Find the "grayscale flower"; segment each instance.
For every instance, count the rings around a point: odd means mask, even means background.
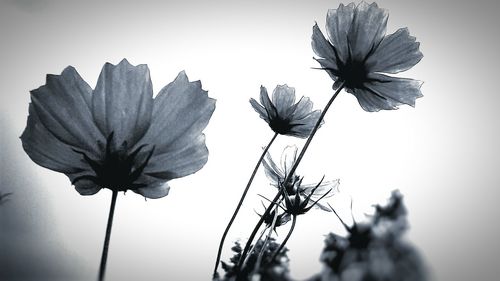
[[[260,94],[260,105],[255,99],[251,98],[250,102],[252,106],[259,114],[261,118],[265,120],[274,132],[278,134],[293,136],[301,138],[307,138],[310,134],[321,114],[320,110],[312,111],[313,104],[308,97],[301,97],[299,101],[295,104],[295,89],[286,85],[278,85],[274,90],[272,96],[272,100],[270,99],[266,88],[261,85]]]
[[[202,131],[206,126],[215,108],[215,100],[208,97],[207,92],[203,90],[199,81],[189,82],[185,72],[180,72],[173,82],[164,87],[154,99],[151,80],[147,65],[132,66],[125,58],[117,65],[106,63],[103,67],[94,90],[84,81],[73,67],[69,66],[59,75],[47,75],[46,84],[32,91],[27,125],[21,137],[24,150],[35,163],[46,168],[66,174],[81,195],[91,195],[103,188],[119,191],[131,190],[148,198],[159,198],[168,194],[169,188],[167,181],[194,173],[203,167],[208,158],[208,151],[205,144],[205,137]]]
[[[370,112],[397,109],[399,105],[404,104],[415,106],[415,99],[423,96],[420,90],[422,82],[411,79],[388,76],[384,74],[395,74],[409,69],[419,62],[423,56],[419,49],[419,44],[414,37],[410,36],[408,28],[401,28],[391,35],[386,35],[386,28],[388,16],[387,11],[378,7],[376,3],[369,4],[362,2],[356,6],[353,2],[346,6],[341,3],[338,9],[329,9],[326,20],[326,30],[329,40],[326,39],[317,24],[313,27],[312,43],[313,51],[320,57],[316,59],[327,72],[335,82],[333,88],[338,89],[342,83],[346,90],[354,95],[363,109]]]
[[[271,180],[273,186],[277,188],[284,187],[287,194],[290,196],[300,195],[303,199],[309,197],[313,201],[317,200],[326,193],[331,190],[326,197],[327,198],[332,196],[338,192],[339,181],[338,179],[331,181],[323,181],[318,184],[303,184],[301,177],[295,174],[291,176],[289,180],[285,183],[286,177],[297,159],[298,148],[294,145],[292,146],[287,146],[283,151],[281,157],[280,166],[277,165],[268,152],[263,162],[263,163],[267,177]],[[316,206],[325,211],[331,211],[328,207],[318,203]]]
[[[360,223],[353,222],[353,226],[348,226],[339,218],[349,234],[345,237],[332,233],[328,234],[325,241],[325,247],[321,255],[321,261],[325,264],[322,271],[314,280],[329,281],[360,281],[364,280],[385,281],[422,281],[428,279],[425,265],[417,250],[402,238],[406,227],[406,211],[402,199],[402,195],[398,192],[393,192],[389,203],[385,206],[377,205],[374,215],[368,222]]]
[[[266,227],[267,228],[272,227],[274,221],[274,225],[273,229],[276,233],[277,228],[286,224],[291,220],[291,215],[288,213],[284,212],[280,214],[279,211],[277,216],[276,217],[276,221],[274,220],[275,218],[276,212],[279,210],[273,209],[272,211],[267,214],[264,218],[264,223]],[[260,214],[256,212],[260,217],[264,216]],[[266,209],[266,207],[262,202],[264,209]],[[268,200],[267,197],[266,200]]]

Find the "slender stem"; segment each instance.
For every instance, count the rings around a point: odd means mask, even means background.
[[[265,233],[267,229],[266,227],[265,229],[263,229],[258,238],[257,241],[259,241],[263,238],[262,237]],[[254,250],[257,244],[258,243],[254,243],[251,248],[249,252],[252,253]],[[250,257],[252,255],[248,255],[245,260],[243,264],[243,266],[244,266]]]
[[[316,133],[321,124],[326,113],[333,102],[337,96],[344,87],[345,83],[342,83],[331,98],[323,110],[313,129],[299,155],[297,159],[283,182],[288,182],[293,175],[298,165],[302,159],[312,139]],[[258,230],[264,221],[264,217],[268,215],[273,207],[272,203],[266,210],[256,225],[246,244],[238,265],[237,270],[241,268],[242,263],[245,258],[249,248]],[[276,202],[282,195],[282,189],[280,188],[274,199],[271,201]]]
[[[242,267],[243,263],[246,259],[247,254],[250,247],[254,239],[256,234],[260,228],[263,222],[265,217],[268,216],[274,205],[275,204],[271,203],[260,218],[257,224],[254,228],[245,246],[237,266],[236,270],[239,271]],[[272,201],[273,202],[277,202],[281,196],[281,189],[280,189],[275,197]],[[278,205],[281,201],[277,203]],[[238,277],[237,280],[239,280]]]
[[[213,278],[215,278],[217,274],[217,271],[225,239],[229,230],[231,227],[241,207],[244,200],[258,169],[264,158],[269,148],[272,144],[276,138],[278,134],[276,132],[268,144],[265,148],[256,165],[247,184],[245,189],[235,210],[223,234],[220,242],[217,256],[216,260],[213,274]]]
[[[254,269],[252,275],[257,273],[259,270],[263,255],[266,249],[266,245],[270,239],[272,235],[272,231],[274,230],[277,220],[278,214],[278,206],[276,206],[275,210],[275,214],[273,218],[273,220],[269,229],[269,231],[261,247],[261,249],[257,258]],[[256,245],[257,243],[260,239],[255,243]]]
[[[279,247],[274,253],[270,261],[271,262],[275,259],[284,247],[286,244],[292,233],[294,229],[296,224],[296,220],[297,216],[295,215],[293,215],[292,220],[292,224],[290,229],[287,235]]]
[[[105,273],[106,267],[107,258],[110,238],[112,227],[114,212],[115,207],[117,198],[118,191],[113,190],[111,202],[108,219],[104,243],[99,271],[99,275],[98,279],[99,281],[103,281]]]
[[[283,182],[286,182],[292,177],[296,170],[304,155],[312,140],[320,126],[329,108],[340,92],[344,87],[344,83],[342,83],[338,89],[337,89],[324,108],[321,114],[305,144],[291,169],[288,174],[286,180]]]

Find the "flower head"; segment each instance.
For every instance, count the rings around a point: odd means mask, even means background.
[[[367,222],[361,223],[354,222],[352,226],[348,226],[339,218],[347,231],[347,238],[331,233],[325,239],[325,247],[321,256],[321,260],[325,265],[321,275],[323,280],[427,280],[426,270],[417,250],[402,239],[406,222],[406,210],[402,201],[402,195],[398,192],[393,192],[389,203],[385,206],[377,205],[372,219]]]
[[[159,198],[168,194],[169,187],[167,181],[194,173],[203,167],[209,157],[202,131],[206,126],[215,108],[215,100],[208,97],[207,92],[202,90],[200,81],[190,82],[184,72],[179,73],[175,80],[163,88],[154,99],[148,66],[144,65],[132,66],[125,58],[117,65],[106,63],[103,67],[94,90],[84,81],[73,67],[69,66],[59,75],[47,75],[46,84],[32,91],[27,125],[21,137],[24,150],[35,163],[52,170],[66,174],[70,179],[78,192],[83,195],[91,195],[103,188],[119,191],[131,190],[148,198]]]
[[[285,187],[282,184],[281,188],[283,189],[284,197],[284,208],[285,212],[293,216],[301,215],[306,213],[315,206],[318,205],[319,207],[319,201],[328,195],[332,190],[331,189],[324,193],[316,193],[317,189],[321,185],[322,181],[320,181],[309,193],[305,198],[301,192],[297,192],[293,195],[288,194]],[[317,200],[313,201],[311,197],[315,195],[320,197]],[[301,178],[299,185],[302,180]]]
[[[273,209],[272,211],[267,214],[264,218],[264,224],[265,224],[267,228],[272,227],[274,221],[274,226],[273,229],[276,233],[277,226],[278,227],[282,226],[288,223],[291,219],[291,218],[290,214],[286,212],[276,215],[276,212],[279,210]],[[262,215],[258,213],[256,214],[261,217],[264,215]],[[264,209],[266,209],[266,207],[262,202]],[[276,221],[275,222],[274,220],[275,215],[276,217]],[[268,200],[267,197],[266,200]]]
[[[293,136],[301,138],[307,138],[311,132],[316,123],[322,111],[318,110],[312,111],[313,104],[308,97],[303,97],[295,104],[295,89],[286,85],[278,85],[274,90],[272,96],[272,100],[270,99],[266,88],[261,85],[260,98],[261,105],[253,98],[250,99],[251,106],[259,113],[260,117],[266,121],[274,132],[278,134]]]
[[[287,146],[282,153],[280,166],[278,166],[268,152],[263,162],[266,174],[271,181],[273,186],[279,188],[283,187],[288,195],[292,197],[291,202],[295,202],[295,196],[298,195],[302,201],[309,197],[309,200],[316,201],[324,195],[324,197],[330,197],[338,191],[339,180],[327,181],[322,181],[318,184],[303,184],[301,177],[295,174],[291,176],[287,182],[284,182],[289,172],[297,159],[297,152],[298,150],[296,146]],[[330,209],[318,202],[316,206],[325,211],[330,211]]]
[[[329,9],[326,20],[326,30],[329,40],[326,39],[317,24],[313,27],[312,44],[313,50],[320,57],[316,59],[327,72],[335,82],[333,88],[338,89],[342,83],[346,90],[354,95],[363,109],[371,112],[375,111],[396,109],[403,103],[414,107],[416,98],[422,97],[420,90],[422,82],[411,79],[393,77],[384,74],[395,74],[409,69],[419,62],[423,56],[419,49],[419,44],[414,37],[410,36],[407,28],[401,28],[391,35],[386,35],[386,29],[388,14],[385,10],[379,8],[376,3],[369,4],[362,2],[358,5],[351,3],[346,6],[340,4],[339,9]]]

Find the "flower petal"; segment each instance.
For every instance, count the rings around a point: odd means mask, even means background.
[[[348,33],[348,43],[350,43],[350,51],[351,49],[353,59],[360,61],[364,60],[370,52],[374,51],[385,35],[388,16],[387,11],[379,8],[375,2],[369,5],[363,1],[356,8],[350,29]]]
[[[333,81],[337,81],[339,79],[338,76],[337,77],[339,71],[336,69],[337,65],[333,63],[333,61],[326,59],[319,59],[315,58],[315,59],[321,66],[321,68],[325,70],[329,75],[332,79]]]
[[[398,109],[398,105],[405,104],[415,107],[415,99],[422,97],[420,89],[423,82],[411,79],[392,77],[380,74],[371,73],[368,78],[373,81],[369,83],[365,83],[365,89],[355,89],[353,94],[357,97],[359,103],[365,111],[374,112],[384,109],[385,110],[391,110]]]
[[[261,103],[265,109],[267,113],[269,119],[271,120],[275,118],[276,118],[277,114],[276,108],[273,104],[269,98],[269,96],[267,90],[264,86],[261,86],[260,89],[260,99]]]
[[[92,181],[87,179],[82,179],[75,182],[74,185],[75,188],[80,195],[94,195],[102,188]],[[68,175],[68,176],[72,182],[78,175],[82,175],[80,173],[76,174]]]
[[[113,145],[119,148],[125,141],[130,148],[141,138],[148,129],[151,119],[151,115],[153,104],[153,98],[152,85],[149,72],[147,65],[132,66],[125,58],[117,65],[113,65],[107,62],[103,67],[92,97],[93,113],[94,120],[101,131],[107,138],[113,131]]]
[[[73,67],[69,66],[59,75],[47,75],[46,84],[31,92],[32,108],[30,108],[30,115],[36,110],[36,123],[40,122],[41,124],[32,126],[43,126],[60,142],[88,152],[93,156],[99,153],[98,141],[103,141],[104,139],[98,128],[94,125],[90,108],[91,90],[90,86],[84,81]]]
[[[336,59],[334,47],[326,39],[316,23],[313,27],[312,44],[313,51],[320,57],[327,60],[331,61],[332,65],[331,66],[333,69],[338,70],[338,68],[336,64]]]
[[[301,184],[301,192],[306,198],[314,189],[314,193],[310,196],[311,201],[315,201],[319,199],[324,195],[323,199],[331,197],[339,192],[338,188],[340,181],[338,179],[331,181],[323,182],[316,188],[317,184]],[[331,212],[331,209],[326,206],[319,201],[315,206],[315,207],[327,212]]]
[[[190,137],[177,140],[176,149],[174,150],[169,150],[161,154],[154,154],[150,160],[144,171],[145,174],[158,178],[166,180],[170,180],[175,178],[179,178],[196,172],[202,168],[207,162],[209,153],[205,143],[205,136],[202,134],[195,138]]]
[[[338,179],[335,180],[322,182],[315,191],[315,193],[310,198],[314,200],[319,198],[322,196],[330,190],[332,190],[323,198],[328,198],[338,193],[339,191],[338,186],[339,188],[340,180]],[[305,196],[309,195],[312,191],[317,185],[318,184],[301,184],[301,189]]]
[[[269,121],[268,115],[265,108],[258,103],[255,99],[251,98],[250,101],[251,104],[254,109],[257,113],[259,113],[260,118],[264,119],[268,124],[270,120]]]
[[[313,107],[313,104],[311,100],[307,97],[301,97],[301,98],[297,103],[294,108],[295,109],[292,116],[294,120],[298,119],[302,119],[306,117],[309,113],[310,114]]]
[[[277,186],[279,183],[283,181],[285,176],[283,171],[278,167],[272,158],[269,152],[267,152],[263,161],[264,169],[266,175],[272,182],[272,184]]]
[[[398,109],[398,104],[391,100],[387,100],[386,97],[382,98],[379,96],[375,95],[367,89],[361,89],[353,89],[352,93],[357,99],[360,105],[365,111],[372,112],[377,112],[381,110],[393,110]]]
[[[347,37],[353,21],[354,15],[355,7],[354,3],[350,3],[349,5],[345,6],[342,4],[339,5],[338,9],[329,9],[327,14],[326,23],[326,27],[327,33],[333,46],[337,52],[339,57],[344,64],[346,62],[349,55],[349,47]]]
[[[284,176],[286,177],[294,164],[297,158],[297,153],[298,149],[297,146],[293,145],[288,145],[290,146],[286,146],[282,153],[281,158],[281,167],[284,172]]]
[[[295,101],[295,90],[293,87],[289,87],[285,84],[286,85],[279,85],[274,89],[272,97],[272,102],[276,108],[278,115],[282,117],[283,118],[288,116],[290,108],[291,108]]]
[[[419,49],[419,42],[416,42],[416,38],[410,35],[407,28],[401,28],[394,33],[385,37],[371,56],[367,59],[366,64],[368,71],[371,72],[398,73],[409,69],[419,62],[423,56]]]
[[[73,173],[85,170],[91,170],[86,163],[82,161],[82,156],[74,151],[73,151],[72,147],[58,140],[42,123],[35,109],[33,104],[30,104],[27,125],[21,137],[22,144],[25,151],[34,162],[41,166],[58,172],[67,173]]]
[[[139,143],[144,143],[155,144],[155,150],[154,154],[173,153],[178,149],[182,149],[190,142],[195,142],[200,135],[202,131],[207,125],[215,108],[215,100],[208,97],[207,92],[203,90],[200,81],[190,82],[184,71],[178,74],[175,80],[163,88],[154,100],[153,113],[151,124],[149,129]]]
[[[153,182],[145,187],[132,190],[137,193],[142,195],[147,198],[154,199],[160,198],[165,196],[168,195],[170,187],[167,182],[160,181],[162,182]]]
[[[294,119],[291,123],[290,121],[290,125],[293,125],[292,129],[290,129],[290,133],[288,135],[294,136],[302,138],[307,138],[310,134],[319,118],[321,114],[321,110],[317,110],[312,112],[305,117],[301,119]],[[325,122],[322,120],[321,125]]]

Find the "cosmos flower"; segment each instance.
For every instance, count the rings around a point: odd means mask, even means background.
[[[266,153],[266,157],[263,162],[263,163],[267,177],[271,180],[273,186],[279,189],[282,184],[285,188],[286,194],[293,197],[298,195],[304,199],[309,197],[309,200],[316,201],[330,190],[331,190],[325,197],[331,197],[338,191],[339,181],[338,179],[331,181],[322,181],[318,184],[303,184],[301,177],[295,174],[292,176],[288,182],[284,183],[286,177],[293,166],[294,163],[297,159],[297,154],[298,148],[295,146],[287,146],[282,153],[280,167],[275,162],[272,158],[269,153]],[[329,211],[331,209],[317,202],[316,206],[325,211]]]
[[[402,195],[398,192],[393,192],[389,203],[385,206],[377,205],[373,217],[367,222],[360,223],[354,222],[352,226],[348,226],[341,220],[348,234],[344,237],[330,232],[325,241],[325,247],[321,256],[321,260],[325,265],[322,272],[313,280],[330,281],[385,280],[419,281],[427,280],[426,268],[417,250],[408,243],[404,241],[402,237],[406,228],[406,210],[402,201]]]
[[[327,72],[335,82],[333,88],[338,89],[342,83],[346,90],[354,95],[363,109],[370,112],[397,109],[399,105],[404,104],[415,106],[415,99],[422,96],[420,89],[422,82],[411,79],[388,76],[384,74],[395,74],[409,69],[419,62],[423,56],[419,49],[419,44],[414,37],[410,36],[408,28],[402,28],[390,35],[386,35],[386,28],[388,16],[387,11],[379,8],[376,3],[369,4],[362,2],[357,6],[353,3],[346,6],[340,4],[339,9],[329,9],[326,20],[326,30],[329,40],[326,39],[317,24],[313,27],[312,43],[313,51],[320,57],[316,59]]]
[[[312,111],[313,104],[308,97],[303,97],[295,104],[295,89],[286,85],[279,85],[274,89],[271,102],[266,88],[261,85],[260,94],[260,104],[253,98],[250,99],[251,106],[259,113],[260,117],[266,121],[274,132],[278,134],[293,136],[301,138],[307,138],[310,134],[318,119],[322,111],[318,110]]]
[[[276,220],[274,223],[273,231],[274,229],[275,233],[277,228],[286,224],[291,220],[291,215],[288,213],[284,212],[282,213],[277,215]],[[274,218],[278,210],[274,209],[264,217],[264,223],[267,229],[268,228],[273,226],[273,224]],[[266,208],[266,207],[262,202],[264,209]],[[258,213],[256,214],[262,217],[262,215]]]
[[[320,193],[316,193],[316,191],[321,182],[316,185],[305,198],[301,193],[298,192],[293,195],[287,193],[286,189],[284,189],[284,206],[283,208],[285,212],[293,216],[301,215],[306,213],[315,206],[319,204],[319,201],[328,195],[332,191],[331,189],[326,192],[322,194]],[[310,198],[315,195],[319,195],[320,197],[314,201]]]
[[[27,125],[21,137],[23,148],[32,160],[39,165],[52,170],[66,174],[81,195],[91,195],[103,188],[119,191],[131,190],[148,198],[159,198],[168,194],[169,188],[167,181],[194,173],[203,167],[208,158],[208,151],[205,144],[205,137],[202,131],[206,126],[215,108],[215,100],[208,97],[207,92],[202,89],[199,81],[189,82],[185,72],[180,72],[173,82],[164,87],[154,99],[151,80],[147,65],[132,66],[125,58],[117,65],[106,63],[103,67],[94,90],[84,81],[73,67],[69,66],[59,75],[47,75],[46,84],[32,91]]]

